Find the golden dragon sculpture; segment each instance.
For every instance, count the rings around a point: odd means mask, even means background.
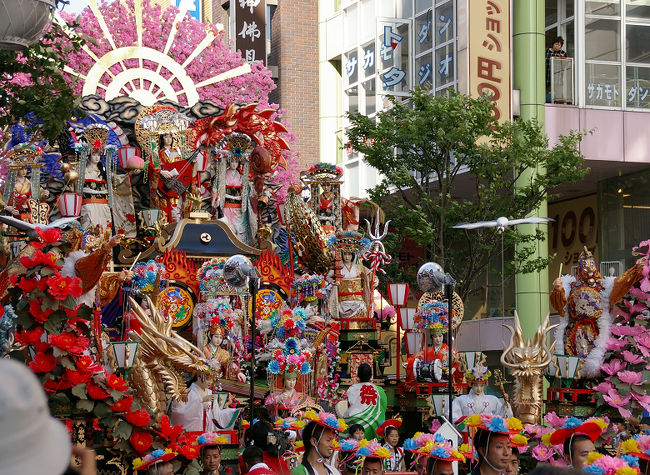
[[[528,338],[525,342],[517,312],[514,313],[515,328],[505,325],[511,332],[510,344],[501,355],[501,362],[505,367],[510,368],[515,379],[514,395],[512,403],[515,414],[524,424],[539,424],[541,420],[543,373],[552,360],[555,342],[549,348],[546,343],[546,335],[558,325],[549,325],[550,320],[548,315],[541,326],[537,330],[532,341]]]
[[[147,296],[150,311],[146,311],[130,297],[131,305],[136,318],[142,326],[142,331],[139,335],[134,332],[129,333],[130,339],[139,341],[138,352],[129,375],[130,382],[140,400],[151,410],[156,412],[160,416],[165,413],[169,396],[175,400],[186,400],[187,396],[186,382],[183,376],[183,371],[199,374],[207,373],[209,369],[201,352],[197,347],[179,335],[172,329],[173,319],[165,319]]]

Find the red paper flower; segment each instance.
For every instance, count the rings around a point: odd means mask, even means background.
[[[40,250],[36,249],[31,259],[26,256],[21,257],[20,260],[21,265],[28,269],[37,266],[41,265],[52,268],[56,269],[60,269],[62,267],[56,264],[57,259],[55,255],[50,253],[44,253]]]
[[[42,299],[38,298],[35,298],[29,301],[29,311],[30,315],[34,318],[34,320],[40,323],[43,323],[47,321],[49,317],[54,311],[53,309],[49,308],[42,310]]]
[[[120,391],[126,391],[129,387],[127,382],[123,379],[117,375],[113,373],[107,374],[106,379],[107,385],[111,388]]]
[[[88,348],[89,340],[85,337],[77,336],[71,332],[64,332],[57,335],[50,335],[49,340],[52,345],[71,354],[80,354]]]
[[[285,330],[290,330],[294,328],[295,327],[295,323],[293,319],[288,319],[284,321],[283,326]]]
[[[70,382],[74,386],[88,382],[91,376],[89,373],[83,371],[71,370],[66,367],[65,375],[65,379]]]
[[[130,411],[130,409],[134,399],[132,395],[126,395],[112,405],[108,406],[115,412],[125,412]]]
[[[34,291],[38,288],[39,283],[36,278],[23,278],[17,281],[13,284],[20,288],[26,295]]]
[[[102,370],[101,366],[89,356],[85,355],[81,356],[76,356],[76,364],[78,369],[91,373],[97,372]]]
[[[97,140],[94,140],[92,145],[93,145],[94,148],[98,149],[102,147],[102,143],[100,139],[95,139]]]
[[[44,327],[37,326],[32,330],[28,330],[24,329],[15,333],[15,340],[22,345],[30,345],[34,346],[36,343],[40,342],[42,336],[44,332]]]
[[[52,371],[56,366],[57,360],[52,353],[45,353],[40,351],[35,354],[33,361],[29,362],[29,366],[34,372],[39,373],[46,373]]]
[[[59,241],[61,236],[61,232],[59,228],[51,228],[43,230],[42,231],[40,227],[36,227],[36,233],[40,236],[41,240],[48,244],[54,244]]]
[[[150,421],[150,414],[143,408],[133,412],[127,412],[125,416],[126,420],[135,426],[140,427],[144,427],[148,425]]]
[[[70,295],[76,298],[80,297],[82,293],[81,280],[77,277],[62,276],[58,271],[52,276],[47,278],[47,283],[49,288],[49,292],[52,297],[58,300],[64,300]]]
[[[140,455],[144,455],[151,446],[153,442],[153,438],[151,434],[147,431],[135,429],[129,439],[130,443],[134,448]]]
[[[73,386],[71,382],[66,380],[62,380],[48,379],[43,385],[44,389],[49,392],[55,393],[69,388]]]
[[[169,441],[175,441],[180,435],[183,431],[183,425],[171,426],[169,416],[166,414],[161,417],[160,426],[161,432],[164,438]]]
[[[103,389],[91,380],[86,384],[86,392],[92,399],[99,400],[108,398],[110,395]]]
[[[182,445],[177,447],[178,453],[185,457],[185,458],[189,460],[195,459],[200,455],[200,450],[198,446],[190,445]]]

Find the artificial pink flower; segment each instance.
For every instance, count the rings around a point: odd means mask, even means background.
[[[610,375],[614,375],[620,371],[626,366],[621,360],[615,358],[606,363],[602,364],[601,369],[606,373]]]
[[[644,389],[643,394],[638,394],[633,389],[630,393],[635,400],[645,409],[649,411],[650,411],[650,396],[648,395]]]
[[[643,376],[642,373],[633,371],[622,371],[617,374],[620,381],[624,383],[633,385],[638,386],[644,384],[645,380],[641,381]]]
[[[645,362],[645,359],[640,356],[633,353],[627,350],[621,352],[621,354],[627,363],[632,364],[637,364]]]
[[[611,389],[608,393],[603,396],[604,400],[611,406],[618,409],[619,412],[622,417],[627,418],[631,417],[631,411],[630,411],[624,407],[630,402],[631,396],[630,394],[624,397],[621,396],[619,392],[615,389]]]
[[[554,454],[553,450],[543,444],[539,444],[532,449],[532,454],[533,458],[541,462],[545,462],[552,458]]]
[[[605,345],[606,349],[610,351],[619,351],[629,345],[627,338],[619,339],[614,337],[610,337],[607,341]]]
[[[566,418],[559,417],[554,411],[549,413],[544,416],[544,419],[549,425],[557,427],[561,427],[563,426],[566,419]]]
[[[592,388],[594,391],[599,392],[606,394],[611,390],[615,388],[614,387],[613,384],[607,381],[600,383]]]
[[[630,326],[632,325],[613,325],[610,330],[613,335],[622,336],[630,336],[634,337],[639,335],[645,332],[645,327],[638,325]]]

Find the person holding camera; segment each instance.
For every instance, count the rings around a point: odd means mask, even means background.
[[[282,446],[278,442],[276,434],[268,421],[264,420],[257,420],[246,433],[245,440],[246,446],[252,445],[261,449],[263,454],[263,461],[274,473],[282,475],[287,475],[289,471],[288,465],[282,457]],[[240,473],[247,473],[242,454],[239,458],[239,465]]]

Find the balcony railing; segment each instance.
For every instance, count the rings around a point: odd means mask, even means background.
[[[552,57],[550,62],[551,72],[551,103],[568,104],[575,104],[574,99],[575,83],[574,76],[574,58]]]

